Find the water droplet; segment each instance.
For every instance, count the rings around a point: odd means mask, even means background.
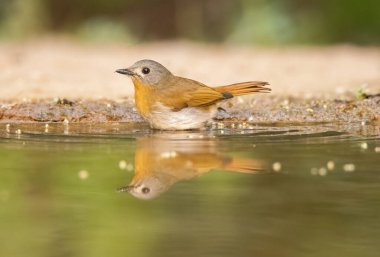
[[[321,176],[326,176],[327,174],[327,169],[323,167],[318,170],[318,174]]]
[[[368,149],[368,144],[365,142],[364,142],[360,144],[360,147],[364,150]]]
[[[282,166],[280,162],[276,162],[272,164],[272,169],[276,172],[280,172],[282,168]]]
[[[355,165],[351,163],[347,163],[349,164],[344,164],[343,166],[343,170],[346,172],[354,172],[355,170]]]
[[[335,166],[335,163],[332,161],[328,161],[327,164],[327,169],[331,171],[334,170]]]
[[[82,180],[86,180],[89,176],[89,172],[86,170],[80,170],[78,173],[78,177]]]

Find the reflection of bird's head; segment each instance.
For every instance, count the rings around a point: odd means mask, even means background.
[[[168,185],[165,185],[164,181],[161,180],[157,177],[145,177],[140,181],[139,181],[135,184],[131,184],[127,186],[118,189],[119,192],[127,192],[139,199],[145,200],[149,200],[155,198],[168,189]]]

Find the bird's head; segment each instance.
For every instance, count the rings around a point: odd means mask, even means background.
[[[150,85],[157,85],[173,74],[162,65],[156,61],[150,60],[140,60],[128,68],[120,69],[116,70],[116,72],[121,74],[130,76],[134,82],[138,82],[139,84]]]

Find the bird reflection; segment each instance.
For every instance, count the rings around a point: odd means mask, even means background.
[[[192,133],[178,133],[170,134],[166,132],[137,138],[137,146],[135,154],[135,166],[134,175],[129,185],[123,187],[117,190],[120,192],[127,192],[139,199],[147,200],[155,198],[169,189],[172,185],[181,180],[187,180],[201,175],[213,169],[220,169],[233,172],[246,173],[256,173],[262,170],[263,166],[261,162],[253,159],[236,158],[222,154],[217,150],[217,143],[214,138]]]

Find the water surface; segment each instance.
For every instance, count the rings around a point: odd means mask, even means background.
[[[380,232],[380,153],[379,126],[354,124],[263,124],[259,125],[239,124],[224,124],[211,131],[195,132],[152,132],[142,124],[49,124],[0,125],[0,256],[166,256],[378,256]]]

